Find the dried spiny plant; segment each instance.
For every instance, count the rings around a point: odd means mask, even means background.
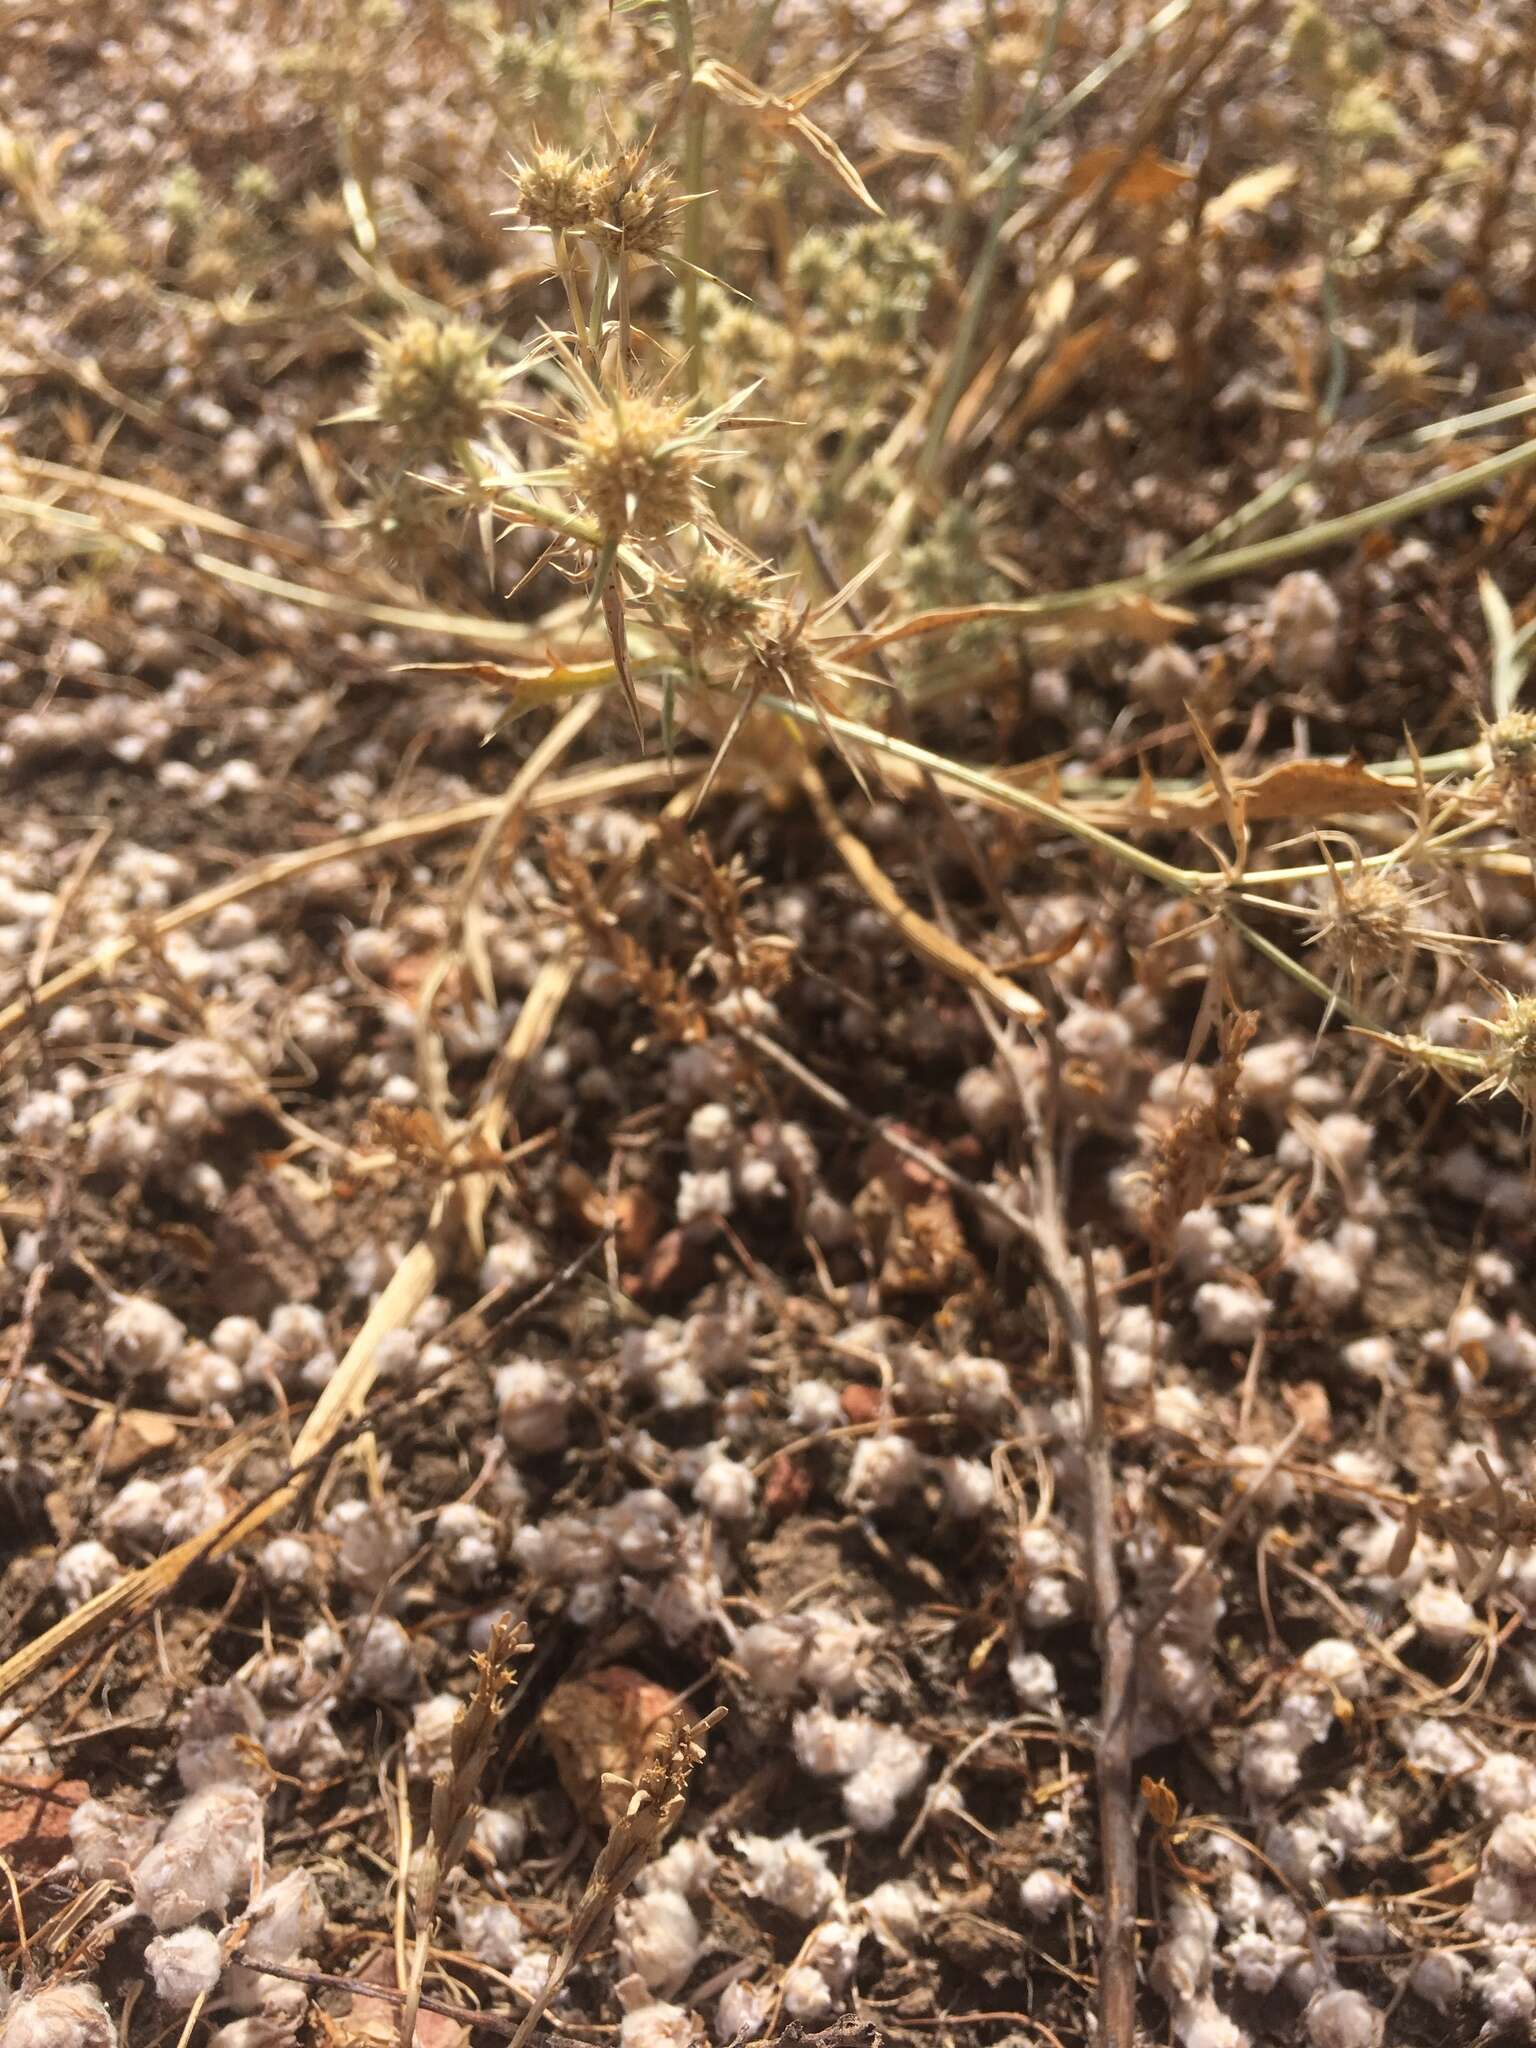
[[[413,313],[387,333],[373,337],[371,376],[365,405],[344,418],[376,420],[392,430],[409,449],[447,452],[460,442],[473,439],[484,429],[505,380],[489,358],[492,338],[467,321]]]
[[[1492,767],[1491,786],[1509,829],[1528,846],[1536,845],[1536,713],[1512,709],[1488,728],[1485,735]]]
[[[794,943],[780,935],[754,933],[747,921],[746,900],[758,884],[739,855],[722,864],[713,858],[703,834],[689,834],[673,821],[660,832],[658,864],[663,879],[694,909],[705,929],[708,943],[693,964],[692,973],[709,972],[723,992],[749,988],[770,997],[785,985],[792,970]]]
[[[362,1182],[377,1180],[391,1188],[412,1180],[433,1190],[475,1173],[497,1172],[506,1168],[508,1160],[474,1131],[446,1127],[432,1111],[420,1105],[407,1109],[380,1099],[371,1103],[356,1135],[361,1154],[353,1160],[348,1177],[336,1185],[338,1193],[353,1193]]]
[[[1508,991],[1500,991],[1504,1004],[1503,1014],[1482,1022],[1491,1042],[1485,1061],[1485,1078],[1469,1092],[1468,1099],[1481,1095],[1497,1096],[1508,1093],[1516,1098],[1528,1123],[1536,1113],[1536,997],[1516,995]]]
[[[1324,838],[1319,846],[1327,869],[1327,896],[1310,912],[1308,944],[1316,947],[1334,979],[1335,999],[1341,990],[1355,1003],[1366,989],[1384,978],[1390,979],[1401,997],[1403,977],[1416,950],[1453,956],[1466,951],[1465,935],[1431,927],[1426,914],[1441,894],[1433,883],[1413,883],[1402,864],[1369,865],[1355,841],[1346,840],[1350,864],[1341,868]]]
[[[495,1623],[487,1651],[475,1660],[478,1674],[476,1689],[456,1718],[450,1734],[450,1767],[434,1780],[431,1797],[429,1834],[415,1888],[416,1941],[400,2026],[401,2048],[409,2048],[415,2037],[415,2025],[442,1887],[466,1853],[478,1809],[478,1792],[515,1679],[510,1667],[513,1659],[526,1654],[532,1648],[520,1622],[504,1615]]]

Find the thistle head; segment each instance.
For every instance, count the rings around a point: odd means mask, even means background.
[[[1488,1074],[1478,1091],[1493,1094],[1510,1093],[1518,1099],[1527,1118],[1536,1110],[1536,996],[1519,996],[1503,990],[1505,1007],[1503,1015],[1488,1021],[1485,1027],[1491,1042],[1487,1058]]]
[[[491,338],[471,323],[458,320],[440,321],[429,315],[411,315],[374,346],[368,399],[379,419],[416,445],[443,448],[475,436],[482,428],[500,389],[500,379],[488,356]]]
[[[574,446],[565,467],[572,491],[609,541],[625,536],[657,539],[695,515],[700,451],[687,414],[676,405],[641,393],[597,404],[574,431]]]
[[[657,255],[667,247],[672,238],[679,203],[675,197],[672,176],[665,167],[648,161],[643,148],[630,148],[592,171],[589,176],[590,213],[589,236],[610,255]]]
[[[762,629],[748,639],[748,655],[739,684],[750,693],[767,692],[781,695],[797,701],[813,700],[828,678],[817,653],[805,637],[806,616],[781,602],[774,604],[764,618]]]
[[[762,572],[746,557],[705,545],[690,564],[675,595],[676,607],[699,649],[740,644],[756,624],[764,605]]]
[[[1424,916],[1430,894],[1397,867],[1368,867],[1358,860],[1347,870],[1331,865],[1326,898],[1311,912],[1309,944],[1316,946],[1337,980],[1353,996],[1384,972],[1399,970],[1415,946],[1445,951],[1454,943],[1454,935],[1431,932]]]
[[[1508,824],[1521,839],[1536,843],[1536,713],[1512,709],[1487,730],[1486,737],[1493,772],[1492,781]]]
[[[592,220],[594,207],[592,172],[579,158],[558,147],[538,147],[525,162],[514,165],[519,205],[532,223],[555,233],[584,229]]]

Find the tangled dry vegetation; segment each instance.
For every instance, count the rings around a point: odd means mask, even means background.
[[[1530,2038],[1536,2023],[1535,1236],[1536,715],[1522,695],[1533,632],[1536,29],[1526,8],[1259,0],[574,0],[4,1],[0,133],[0,694],[8,827],[1,856],[0,2039],[6,2048],[752,2043],[1369,2048]]]

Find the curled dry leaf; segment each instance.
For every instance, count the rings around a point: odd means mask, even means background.
[[[1141,1797],[1150,1817],[1159,1829],[1166,1830],[1175,1825],[1179,1816],[1179,1803],[1177,1797],[1165,1781],[1143,1775],[1140,1785]]]
[[[175,1418],[146,1409],[128,1408],[115,1416],[108,1410],[99,1411],[82,1438],[83,1446],[93,1457],[103,1452],[101,1470],[105,1477],[119,1477],[176,1442],[181,1426]]]
[[[1089,150],[1076,159],[1068,173],[1063,187],[1068,196],[1077,197],[1090,191],[1107,177],[1115,179],[1112,196],[1116,202],[1138,205],[1155,204],[1170,197],[1189,183],[1193,174],[1188,167],[1172,162],[1149,148],[1132,154],[1112,144]]]
[[[629,1791],[604,1779],[632,1781],[655,1750],[668,1739],[674,1694],[629,1667],[615,1664],[557,1686],[539,1716],[539,1730],[555,1761],[563,1788],[586,1820],[597,1826],[610,1827],[622,1816],[628,1803]]]
[[[1299,761],[1282,763],[1256,776],[1228,778],[1228,787],[1250,823],[1275,819],[1335,822],[1344,815],[1411,809],[1412,790],[1371,772],[1358,762]],[[1224,822],[1222,795],[1212,786],[1187,795],[1158,793],[1147,802],[1139,790],[1134,800],[1136,811],[1156,815],[1157,822],[1190,827],[1208,826]]]

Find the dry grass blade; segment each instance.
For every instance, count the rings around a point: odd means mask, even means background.
[[[862,206],[875,215],[884,214],[853,165],[829,135],[806,115],[803,107],[832,81],[846,65],[790,95],[780,96],[766,92],[728,64],[716,59],[707,59],[697,66],[692,77],[723,103],[749,113],[767,132],[784,136],[810,160],[829,172]]]

